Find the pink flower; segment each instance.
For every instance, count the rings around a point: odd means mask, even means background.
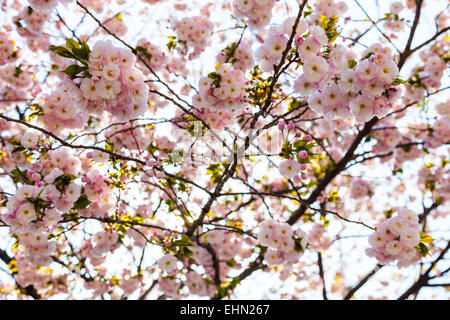
[[[103,72],[102,75],[105,79],[110,80],[116,80],[120,75],[120,69],[118,65],[114,63],[109,63],[103,68]]]
[[[305,61],[303,68],[304,73],[306,77],[309,81],[316,82],[320,80],[325,74],[328,70],[329,67],[325,59],[321,57],[315,56],[316,57],[312,57]]]
[[[299,157],[303,159],[306,159],[308,155],[307,151],[305,150],[301,150],[298,154]]]
[[[373,117],[373,114],[374,100],[366,96],[360,95],[354,99],[350,102],[349,106],[357,122],[365,122],[369,120]]]
[[[378,70],[379,70],[378,66],[374,63],[373,63],[368,60],[363,60],[363,61],[359,63],[356,67],[355,71],[357,72],[358,77],[362,80],[370,80],[377,76]]]
[[[36,145],[38,141],[38,136],[36,133],[30,132],[26,132],[21,138],[21,142],[22,146],[26,148],[30,148]]]
[[[293,178],[296,174],[298,174],[300,170],[300,165],[296,160],[292,160],[288,159],[290,160],[283,160],[280,162],[279,169],[281,175],[289,179]]]

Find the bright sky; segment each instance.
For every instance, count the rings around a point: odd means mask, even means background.
[[[160,5],[151,6],[138,0],[128,1],[122,6],[114,4],[108,8],[115,13],[127,7],[129,13],[122,16],[127,23],[128,33],[123,38],[133,45],[142,37],[164,47],[167,42],[167,36],[176,34],[171,31],[162,33],[174,20],[180,17],[197,15],[201,6],[211,1],[204,0],[192,1],[192,8],[185,12],[171,10],[171,0]],[[351,225],[341,237],[345,235],[350,237],[334,242],[333,246],[324,254],[325,279],[328,285],[334,281],[336,271],[344,270],[347,286],[356,283],[359,276],[363,276],[376,265],[375,259],[368,258],[363,251],[368,247],[367,239],[371,231],[359,225]],[[294,292],[299,288],[307,286],[307,281],[299,281],[292,279],[282,282],[275,273],[266,273],[256,272],[236,289],[233,298],[242,299],[258,299],[279,298],[279,292]],[[376,274],[374,278],[356,293],[358,298],[366,298],[370,295],[377,297],[397,298],[397,294],[389,287],[382,287],[377,280],[385,280],[391,282],[392,275],[398,276],[402,274],[405,278],[400,284],[400,293],[410,286],[418,274],[419,266],[413,266],[397,271],[397,266],[387,266]],[[387,191],[398,186],[399,180],[395,178],[388,182],[385,178],[391,175],[391,170],[388,166],[374,170],[356,166],[350,172],[353,176],[361,175],[377,183],[383,191],[378,190],[373,203],[383,203]],[[413,43],[413,47],[427,39],[435,32],[435,15],[444,9],[447,1],[441,0],[427,0],[419,28]],[[213,44],[202,54],[201,58],[188,63],[204,75],[212,71],[216,62],[215,57],[218,51],[223,47],[223,43],[218,44],[217,38],[221,32],[217,32],[211,38]],[[375,21],[389,11],[391,0],[360,0],[359,2]],[[441,230],[430,234],[436,239],[449,238],[450,222],[438,219],[430,223],[430,230]],[[355,20],[364,20],[366,16],[353,0],[345,0],[349,8],[345,16],[350,16]],[[124,253],[115,255],[117,260],[110,260],[106,267],[112,271],[122,262],[129,259],[131,253],[122,247],[119,251]],[[74,27],[78,22],[71,13],[71,9],[60,5],[57,10],[69,26]],[[369,45],[380,40],[385,43],[378,31],[374,28],[360,41],[364,44]],[[159,249],[146,251],[145,264],[150,267],[162,255]],[[353,28],[361,26],[362,31],[371,24],[368,22],[353,22],[343,26],[342,34],[347,36]],[[98,25],[87,17],[78,34],[89,33]],[[9,249],[12,242],[8,240],[6,227],[0,230],[0,247]],[[342,229],[342,221],[333,219],[328,230],[331,237]],[[417,200],[409,203],[409,208],[419,213],[422,209],[420,192],[416,192]],[[413,58],[403,68],[401,74],[405,79],[417,61]],[[272,24],[283,22],[287,12],[283,10],[273,15]],[[433,288],[433,294],[444,299],[450,298],[450,294],[441,288]],[[422,159],[409,163],[403,170],[417,171],[420,163],[427,160]],[[0,24],[9,23],[13,13],[0,11]],[[318,277],[317,266],[305,267],[306,277]],[[211,13],[211,21],[224,21],[223,11],[217,10]],[[149,18],[139,20],[145,23],[135,23],[133,19],[142,9],[147,12]],[[321,293],[318,289],[315,295],[300,293],[296,295],[306,299],[322,299]],[[306,252],[301,261],[315,261],[317,257],[315,252]],[[406,42],[408,32],[403,32],[401,38],[395,42],[399,48],[403,48]],[[170,117],[175,111],[167,108],[160,111],[157,116]],[[286,5],[294,9],[289,16],[294,16],[297,7],[294,0],[286,0]],[[424,288],[419,297],[429,297],[432,289]],[[444,94],[435,96],[435,102],[447,100],[448,95]],[[423,118],[424,114],[418,110],[411,114],[411,117]],[[448,69],[441,86],[449,86]],[[233,19],[228,18],[229,23],[219,28],[225,29],[234,25]],[[88,226],[87,231],[93,231],[99,226],[93,223]],[[241,30],[228,32],[235,33],[234,42],[239,38]],[[197,75],[187,79],[196,86]],[[359,217],[352,217],[355,221],[359,218],[366,222],[368,215]],[[8,278],[0,271],[0,281]],[[153,293],[147,298],[151,299],[157,297],[157,293]],[[405,203],[405,199],[398,199],[399,204]],[[412,14],[405,16],[412,21]],[[80,292],[80,297],[86,297],[85,293]],[[357,46],[358,50],[365,50],[362,46]],[[166,135],[166,131],[161,127],[161,132]],[[450,266],[449,260],[442,263]],[[163,218],[171,219],[167,213]],[[246,36],[253,36],[248,30]],[[71,34],[64,30],[67,37]],[[134,254],[138,255],[139,251],[135,250]],[[262,170],[261,176],[267,173]],[[95,43],[91,39],[90,46]],[[305,232],[310,228],[304,227]],[[329,294],[332,300],[333,294]]]

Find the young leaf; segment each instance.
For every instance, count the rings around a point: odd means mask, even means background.
[[[71,65],[64,70],[63,72],[68,75],[73,77],[75,76],[84,70],[85,70],[85,68],[81,66],[74,64],[75,65]]]

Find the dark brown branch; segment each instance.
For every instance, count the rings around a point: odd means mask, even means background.
[[[443,259],[445,255],[450,248],[450,241],[447,241],[447,246],[443,249],[439,255],[431,264],[427,270],[423,274],[419,276],[418,280],[408,289],[397,299],[400,300],[404,300],[406,299],[412,294],[418,293],[421,288],[428,285],[428,281],[432,278],[430,275],[431,272],[438,262]]]
[[[318,261],[319,271],[320,279],[321,277],[323,287],[322,292],[323,298],[324,300],[328,300],[327,296],[326,283],[325,284],[324,269],[322,260],[322,256],[321,252],[319,252],[317,253],[318,257]]]
[[[372,277],[374,276],[376,272],[377,272],[383,267],[381,264],[377,264],[375,268],[362,279],[359,281],[357,285],[356,285],[351,289],[350,290],[344,298],[344,300],[348,300],[351,299],[356,292],[357,291]]]

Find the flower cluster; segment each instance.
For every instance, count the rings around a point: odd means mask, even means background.
[[[353,180],[350,189],[350,197],[354,199],[358,199],[373,195],[373,189],[370,183],[360,178]]]
[[[0,29],[0,66],[5,65],[3,64],[14,62],[18,57],[18,52],[14,42],[11,38],[9,34],[3,30]]]
[[[79,0],[80,3],[84,6],[95,11],[98,14],[102,12],[103,10],[105,5],[109,3],[109,1],[97,0]],[[72,0],[67,0],[70,1]]]
[[[172,255],[168,254],[164,256],[158,261],[158,266],[163,272],[164,270],[168,275],[173,274],[177,271],[177,262],[178,262],[177,258]]]
[[[399,130],[395,127],[391,128],[387,128],[383,130],[377,130],[373,132],[373,137],[377,140],[377,144],[373,147],[373,152],[378,153],[385,153],[389,152],[395,148],[401,141],[403,137]]]
[[[123,19],[121,14],[117,14],[113,19],[109,19],[105,24],[105,27],[109,29],[108,30],[114,34],[119,37],[124,37],[122,36],[126,35],[128,29]]]
[[[28,0],[29,3],[32,8],[38,10],[46,11],[50,11],[58,5],[58,0]],[[64,1],[59,1],[62,2],[68,2],[72,0],[62,0]]]
[[[434,123],[433,127],[433,131],[432,135],[427,135],[425,138],[425,146],[437,147],[446,144],[450,139],[450,100],[436,105],[435,107],[438,114],[439,115]]]
[[[383,48],[378,44],[374,44],[363,53],[363,60],[358,63],[354,60],[349,60],[347,69],[341,70],[335,68],[333,62],[330,66],[323,57],[315,56],[319,51],[320,45],[308,53],[309,60],[305,60],[304,71],[304,77],[297,81],[302,81],[301,85],[297,84],[298,87],[314,88],[319,90],[309,96],[308,102],[311,109],[330,120],[340,117],[344,118],[353,116],[357,122],[365,122],[376,116],[384,116],[392,106],[393,101],[398,98],[400,91],[392,85],[398,74],[398,69],[389,48]],[[335,82],[327,83],[330,78],[339,79]],[[299,52],[303,51],[300,47],[307,41],[305,40],[299,48]],[[300,56],[305,59],[304,53]]]
[[[202,77],[199,81],[199,93],[193,97],[193,101],[194,105],[204,109],[200,116],[205,119],[216,118],[216,120],[221,120],[219,124],[213,125],[213,127],[222,127],[228,123],[227,118],[231,121],[233,112],[240,110],[245,103],[245,94],[246,80],[243,72],[239,69],[235,69],[233,65],[229,63],[219,64],[216,71],[209,74],[208,77]],[[218,119],[217,111],[222,113]]]
[[[164,67],[168,62],[168,58],[166,55],[159,47],[144,39],[140,39],[137,44],[136,48],[142,59],[155,71],[157,71]],[[146,73],[151,72],[147,68],[143,68]]]
[[[139,116],[145,113],[148,108],[148,88],[144,80],[143,73],[135,67],[136,58],[130,49],[116,47],[108,40],[104,41],[97,41],[89,55],[89,73],[93,76],[83,78],[80,87],[81,93],[88,110],[95,110],[98,115],[104,110],[108,111],[120,121],[128,120]]]
[[[43,34],[42,30],[45,23],[50,20],[51,11],[34,9],[31,7],[23,7],[19,14],[13,18],[13,20],[17,28],[17,32],[26,40],[29,48],[34,51],[38,49],[47,50],[49,46],[49,39],[47,35]]]
[[[252,29],[258,29],[262,28],[267,25],[270,21],[272,17],[272,9],[275,3],[275,0],[237,0],[233,2],[233,6],[234,12],[237,18],[241,19],[248,18],[247,25]]]
[[[65,129],[69,129],[82,128],[85,124],[87,120],[87,116],[82,110],[76,98],[72,93],[78,89],[71,81],[65,79],[60,86],[49,94],[41,94],[39,97],[39,104],[42,109],[43,113],[38,119],[43,123],[44,127],[54,133],[58,134]]]
[[[183,42],[189,47],[193,48],[193,51],[189,57],[193,58],[199,55],[206,47],[208,43],[208,40],[213,29],[213,24],[209,20],[202,16],[195,16],[188,18],[184,18],[177,22],[175,24],[173,28],[177,33],[177,37],[179,41]]]
[[[67,212],[74,207],[75,203],[80,199],[82,188],[75,180],[76,177],[70,174],[65,174],[60,168],[41,168],[40,172],[29,170],[23,173],[31,184],[25,184],[18,188],[14,196],[10,197],[7,204],[8,212],[1,217],[10,227],[10,232],[17,236],[20,252],[24,259],[33,265],[40,266],[48,265],[52,261],[51,254],[56,248],[56,243],[50,240],[49,234],[57,230],[58,225],[62,219],[62,214]],[[76,164],[76,158],[70,159],[64,149],[52,152],[46,164],[54,166],[61,166],[64,160]],[[23,140],[33,145],[37,142],[25,137]],[[76,170],[76,165],[68,165]]]
[[[428,237],[421,237],[421,227],[418,216],[412,211],[406,208],[402,208],[398,210],[398,215],[387,219],[377,226],[377,230],[369,238],[369,243],[371,247],[366,250],[367,255],[375,258],[382,264],[393,262],[397,260],[398,267],[406,267],[420,260],[427,252],[427,247],[422,243],[431,239]]]
[[[314,9],[310,19],[311,21],[315,22],[320,20],[320,17],[324,16],[328,18],[341,16],[347,11],[348,7],[344,1],[335,2],[334,0],[319,0],[314,2]]]
[[[152,4],[153,4],[161,3],[166,0],[141,0],[147,3]]]
[[[107,231],[101,231],[93,235],[92,239],[94,244],[89,254],[96,258],[102,258],[106,253],[114,251],[120,244],[118,240],[118,234],[113,232]]]
[[[333,241],[328,236],[324,235],[325,229],[324,225],[316,223],[308,234],[307,242],[308,240],[311,249],[317,251],[322,251],[326,250],[332,245]]]
[[[390,12],[385,19],[383,26],[386,30],[389,30],[393,32],[399,32],[403,31],[405,24],[403,20],[399,18],[398,14],[404,9],[404,7],[402,3],[398,1],[391,4],[390,8]]]
[[[15,276],[15,280],[24,288],[30,285],[42,292],[50,291],[54,294],[64,293],[68,293],[67,282],[67,274],[63,275],[57,275],[51,271],[48,267],[36,267],[36,264],[31,263],[25,258],[25,254],[22,250],[22,247],[19,245],[15,259],[15,268],[18,270]]]
[[[30,87],[33,83],[33,74],[31,68],[26,68],[22,65],[7,64],[0,68],[0,79],[2,80],[12,87],[19,88],[23,90]],[[25,93],[24,96],[28,96]]]
[[[274,266],[284,264],[291,265],[297,263],[301,256],[307,245],[307,236],[300,228],[294,231],[290,225],[286,223],[281,223],[271,219],[261,223],[258,235],[258,239],[261,245],[269,247],[264,257],[269,266]]]
[[[220,51],[217,56],[217,60],[221,63],[231,62],[234,68],[239,69],[245,71],[249,69],[253,66],[254,62],[253,53],[251,47],[251,42],[244,40],[238,44],[234,42],[224,50]]]
[[[83,186],[85,194],[89,203],[89,207],[79,210],[79,214],[83,216],[90,217],[106,217],[109,215],[109,211],[115,206],[116,197],[113,192],[112,186],[110,185],[111,179],[108,177],[102,174],[96,169],[92,168],[81,180],[84,182]]]
[[[302,173],[299,177],[299,173],[307,170],[307,165],[310,161],[309,159],[313,154],[312,149],[315,145],[312,141],[311,135],[307,134],[300,139],[295,140],[292,144],[288,140],[283,144],[280,155],[284,158],[279,165],[279,170],[280,174],[288,179],[294,179],[295,182],[299,182],[307,177]],[[282,132],[287,126],[288,134],[296,127],[292,121],[286,126],[285,121],[281,121],[278,123],[278,127]],[[294,136],[296,138],[301,136],[301,132],[299,132]]]
[[[124,148],[128,150],[137,150],[141,148],[146,148],[150,141],[155,141],[153,136],[149,135],[149,131],[142,128],[136,128],[135,125],[129,124],[120,126],[118,125],[113,126],[105,131],[105,136],[108,140],[114,147],[117,150]],[[104,162],[104,157],[107,156],[104,152],[103,155],[94,152],[93,154],[98,157],[96,161],[100,163]]]
[[[263,71],[270,72],[273,70],[274,66],[278,64],[280,60],[288,42],[288,38],[285,34],[280,32],[279,28],[275,27],[271,27],[268,32],[266,39],[262,45],[255,51],[255,56],[260,62],[261,68]]]

